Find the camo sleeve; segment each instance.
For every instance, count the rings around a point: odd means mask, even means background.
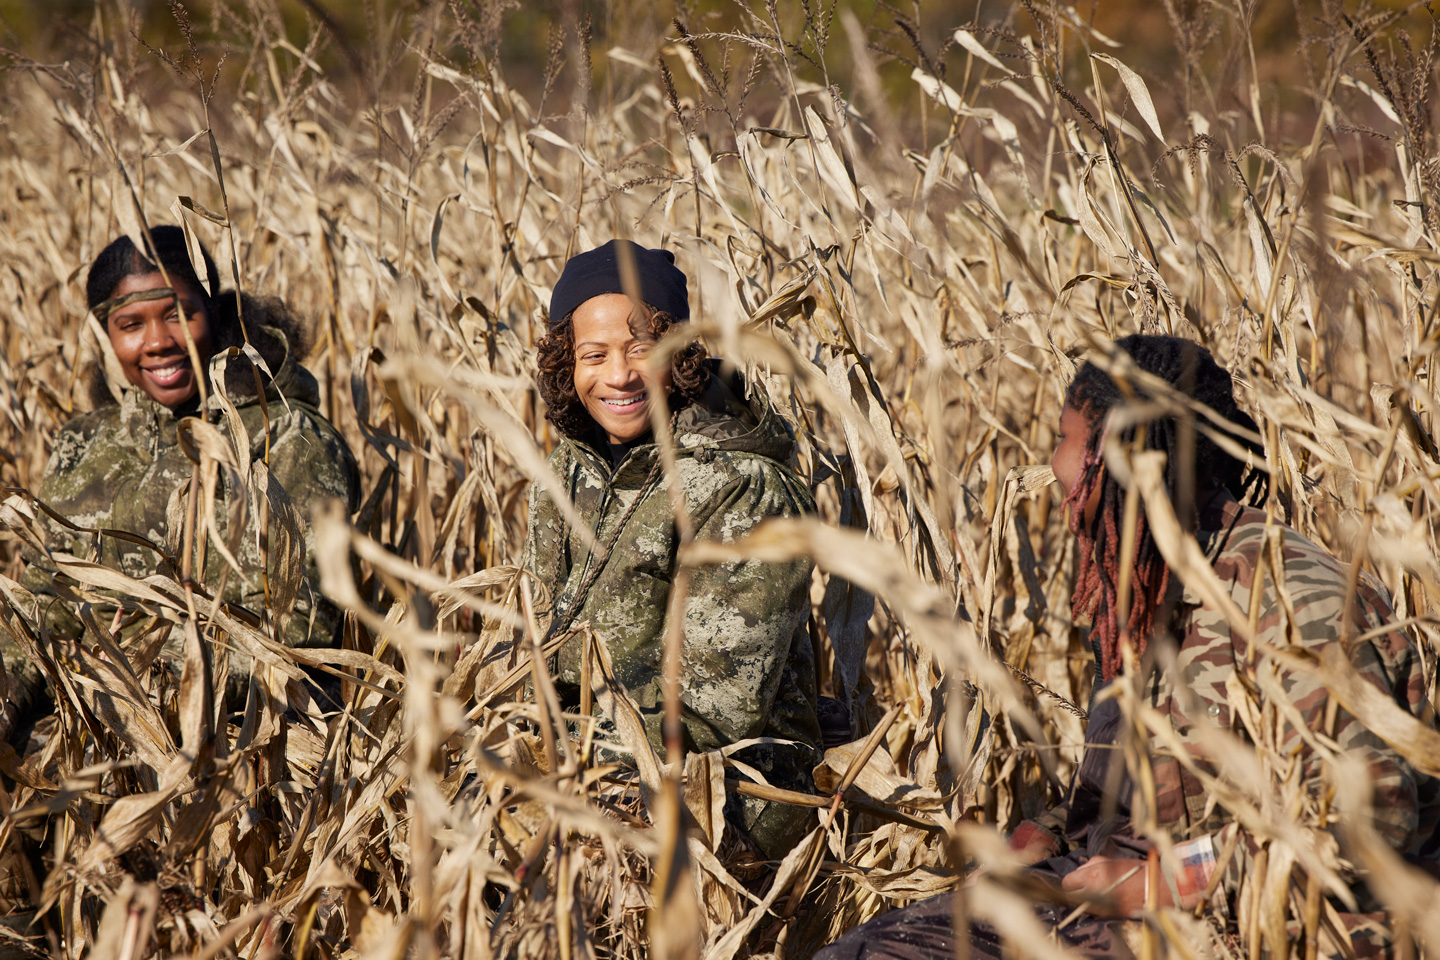
[[[1172,718],[1183,739],[1191,727],[1190,710],[1204,710],[1215,722],[1253,740],[1266,732],[1249,728],[1245,716],[1231,716],[1237,695],[1233,675],[1242,672],[1260,707],[1280,694],[1278,743],[1279,753],[1302,756],[1300,774],[1306,793],[1316,799],[1327,791],[1324,755],[1311,745],[1326,742],[1365,763],[1371,781],[1375,828],[1394,849],[1403,853],[1416,848],[1429,822],[1420,797],[1421,777],[1405,759],[1354,716],[1337,706],[1319,678],[1285,668],[1263,653],[1268,648],[1299,648],[1314,651],[1349,640],[1345,654],[1350,669],[1413,715],[1422,715],[1427,697],[1418,652],[1403,631],[1383,629],[1394,617],[1383,588],[1362,578],[1352,602],[1347,604],[1347,571],[1339,561],[1292,529],[1280,528],[1279,585],[1267,564],[1262,567],[1263,522],[1242,525],[1214,564],[1217,574],[1232,584],[1232,596],[1243,611],[1258,580],[1262,589],[1254,648],[1230,629],[1221,615],[1204,607],[1196,610],[1189,621],[1177,668],[1186,689],[1188,708],[1172,707]],[[1167,867],[1181,891],[1204,888],[1233,828],[1228,815],[1214,806],[1197,780],[1180,774],[1173,759],[1157,758],[1155,765],[1160,821],[1171,824],[1171,833],[1187,841]],[[1220,885],[1231,894],[1237,889],[1250,865],[1250,844],[1242,836]],[[1348,632],[1344,621],[1348,609],[1353,619]]]
[[[766,726],[783,679],[794,636],[808,614],[812,561],[808,557],[781,563],[745,559],[694,569],[685,606],[684,637],[685,690],[683,695],[688,736],[696,749],[710,749],[758,735]],[[795,516],[814,509],[807,490],[777,463],[759,457],[735,457],[735,475],[694,515],[696,541],[735,542],[767,518]]]
[[[1346,572],[1334,558],[1293,530],[1283,530],[1283,589],[1266,586],[1256,637],[1275,647],[1295,646],[1318,651],[1321,647],[1347,641],[1347,660],[1352,670],[1413,714],[1420,713],[1425,698],[1423,676],[1416,649],[1400,631],[1383,629],[1394,617],[1388,598],[1374,583],[1361,579],[1350,611],[1354,619],[1348,632],[1344,622],[1347,606]],[[1416,771],[1391,747],[1346,710],[1336,709],[1332,725],[1327,716],[1332,707],[1330,694],[1318,678],[1276,668],[1276,677],[1298,720],[1308,730],[1331,739],[1342,752],[1365,760],[1373,789],[1375,827],[1394,849],[1404,852],[1414,843],[1418,821],[1418,789]],[[1305,784],[1313,796],[1323,791],[1323,760],[1319,753],[1309,749],[1297,725],[1285,724],[1282,748],[1305,752]],[[1358,643],[1354,639],[1368,634],[1375,635]],[[1242,662],[1249,652],[1241,645]],[[1256,669],[1268,669],[1263,659]]]
[[[91,474],[98,472],[93,459],[88,457],[97,434],[96,426],[100,415],[75,417],[59,431],[35,495],[44,504],[68,503],[76,499],[76,494],[93,486]],[[26,545],[21,552],[27,564],[18,582],[35,598],[35,626],[54,637],[79,637],[84,627],[68,605],[56,598],[53,580],[54,572],[45,555]],[[9,631],[0,632],[0,656],[10,683],[8,694],[20,714],[27,714],[48,697],[46,678]],[[89,548],[85,539],[38,510],[36,516],[48,549],[84,556]],[[106,507],[97,502],[93,506],[98,513],[81,517],[81,522],[94,521]]]
[[[91,456],[98,434],[95,424],[99,417],[93,415],[74,418],[57,433],[48,462],[34,495],[53,510],[58,504],[79,525],[103,523],[110,505],[102,500],[117,493],[103,456]],[[49,549],[84,557],[90,548],[87,539],[54,520],[45,512],[38,510],[36,516]],[[39,598],[53,597],[52,571],[44,556],[26,545],[22,553],[27,565],[20,582]],[[80,625],[63,604],[44,604],[62,617],[54,628],[67,635],[76,635]]]
[[[1344,629],[1345,591],[1337,582],[1306,577],[1303,569],[1285,577],[1295,605],[1295,630],[1299,644],[1311,648],[1377,632],[1377,637],[1348,645],[1348,661],[1353,671],[1414,715],[1424,706],[1424,679],[1416,647],[1398,630],[1383,630],[1395,618],[1387,596],[1366,580],[1359,582],[1354,605],[1355,622],[1347,637]],[[1282,672],[1282,683],[1309,729],[1330,735],[1341,750],[1364,759],[1369,769],[1376,828],[1392,847],[1404,853],[1414,845],[1418,826],[1418,776],[1411,764],[1349,712],[1337,710],[1331,730],[1326,730],[1326,714],[1332,699],[1318,679]],[[1306,766],[1306,781],[1314,794],[1323,790],[1319,756],[1312,753]],[[1291,730],[1287,746],[1299,746],[1300,735]],[[1297,567],[1303,562],[1286,559],[1287,567]]]
[[[358,507],[360,485],[358,467],[347,444],[329,422],[305,405],[292,401],[288,412],[278,403],[271,404],[271,420],[268,438],[260,422],[252,432],[252,461],[259,461],[268,454],[269,471],[292,505],[303,534],[303,570],[298,598],[283,639],[288,646],[303,647],[330,646],[334,641],[340,625],[340,613],[321,593],[310,521],[315,506],[330,499],[342,499],[352,514]],[[263,574],[276,575],[278,558],[260,551],[259,509],[252,509],[247,517],[246,530],[237,556],[245,576],[229,578],[225,599],[257,612],[270,606],[269,588]],[[218,572],[223,561],[212,547],[207,560],[207,571]]]
[[[529,490],[526,539],[521,565],[546,589],[554,589],[563,582],[568,574],[565,553],[568,526],[552,498],[539,483],[532,483]],[[549,465],[558,476],[565,477],[568,470],[562,447],[550,455]]]

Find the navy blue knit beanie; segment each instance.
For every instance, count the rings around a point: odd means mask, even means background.
[[[594,297],[612,293],[625,293],[617,251],[624,244],[633,255],[642,300],[678,321],[689,318],[687,277],[674,263],[674,255],[670,251],[644,248],[628,240],[617,239],[568,260],[553,291],[549,311],[549,323],[559,324],[584,302]]]

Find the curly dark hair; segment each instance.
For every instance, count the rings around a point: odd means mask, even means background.
[[[1138,382],[1129,384],[1132,394],[1129,398],[1110,375],[1093,363],[1084,364],[1066,392],[1065,403],[1083,414],[1092,425],[1080,478],[1067,497],[1070,530],[1079,540],[1079,563],[1071,609],[1076,617],[1093,612],[1092,631],[1101,677],[1107,681],[1119,672],[1122,664],[1118,610],[1119,555],[1126,490],[1105,470],[1102,447],[1105,417],[1115,407],[1152,398]],[[1248,467],[1198,430],[1182,431],[1180,417],[1164,416],[1123,429],[1118,438],[1128,447],[1142,430],[1144,448],[1167,453],[1166,486],[1173,502],[1187,502],[1191,516],[1181,516],[1182,523],[1195,523],[1194,493],[1224,488],[1243,501],[1258,502],[1266,488],[1264,472]],[[1231,377],[1203,346],[1180,337],[1134,334],[1114,343],[1132,358],[1139,369],[1156,376],[1238,426],[1259,433],[1254,421],[1236,405]],[[1142,655],[1165,601],[1171,573],[1153,540],[1143,509],[1138,516],[1136,553],[1132,576],[1132,596],[1125,629],[1138,656]],[[1098,506],[1087,525],[1083,510],[1098,486],[1100,492]],[[1235,440],[1262,462],[1263,447],[1239,436]],[[1194,447],[1181,436],[1187,432]]]
[[[281,299],[219,290],[218,271],[209,251],[199,245],[208,280],[202,283],[191,260],[182,228],[168,225],[151,228],[142,250],[125,234],[105,246],[90,267],[86,282],[86,303],[92,311],[106,302],[125,278],[162,272],[173,282],[183,283],[199,296],[206,312],[212,346],[216,352],[243,345],[248,331],[250,343],[256,348],[272,371],[276,373],[288,353],[298,358],[306,355],[311,346],[309,332]],[[87,388],[91,404],[98,407],[115,401],[105,382],[104,368],[97,366],[87,372]],[[233,387],[253,389],[253,380],[246,364],[233,364],[226,381]]]
[[[574,357],[573,311],[537,341],[539,392],[547,407],[545,418],[564,434],[574,439],[586,438],[599,428],[577,395],[574,384],[575,355]],[[693,341],[675,354],[670,365],[671,383],[670,406],[672,410],[701,399],[710,382],[711,372],[705,361],[708,355],[703,344]],[[646,303],[644,307],[650,336],[657,340],[663,337],[676,322],[670,314]]]

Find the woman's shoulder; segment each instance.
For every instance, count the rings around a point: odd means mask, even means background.
[[[65,513],[88,511],[106,512],[113,506],[116,486],[124,478],[139,475],[151,466],[152,460],[126,427],[118,405],[106,405],[73,417],[62,426],[53,439],[51,454],[35,491],[38,497],[52,507]]]
[[[1280,598],[1271,581],[1276,570],[1283,579],[1283,605],[1289,609],[1284,618],[1305,641],[1324,642],[1334,638],[1347,607],[1369,627],[1389,619],[1391,607],[1384,589],[1362,573],[1352,592],[1350,567],[1322,545],[1280,520],[1269,520],[1264,512],[1247,506],[1239,509],[1223,548],[1213,562],[1218,575],[1248,590],[1263,573],[1267,596],[1260,628],[1281,626],[1278,604]],[[1278,568],[1264,552],[1267,541],[1279,547]]]
[[[253,433],[258,432],[252,424],[263,430],[268,422],[272,434],[290,431],[303,431],[322,434],[339,433],[321,409],[321,399],[318,381],[310,371],[297,363],[288,363],[278,372],[277,377],[266,385],[264,401],[252,389],[241,395],[231,392],[231,400]],[[227,379],[233,379],[233,375],[227,374]]]
[[[97,406],[92,409],[75,414],[61,426],[58,436],[69,433],[80,435],[94,435],[99,432],[120,428],[122,424],[122,409],[119,403],[112,402]]]
[[[562,437],[545,459],[547,464],[556,473],[572,471],[579,463],[579,458],[571,440]]]
[[[785,463],[759,452],[715,449],[701,447],[678,462],[681,486],[693,507],[715,502],[729,503],[732,509],[753,510],[764,515],[789,515],[812,512],[815,508],[809,489],[797,473]]]
[[[63,474],[74,470],[94,452],[100,452],[108,446],[114,446],[114,456],[131,455],[129,445],[118,443],[110,444],[106,441],[125,439],[119,405],[109,404],[74,416],[59,429],[53,442],[51,458],[46,469],[46,475]]]
[[[1328,589],[1342,589],[1348,579],[1346,567],[1337,557],[1322,545],[1290,525],[1276,520],[1269,523],[1264,512],[1252,507],[1246,507],[1240,524],[1234,533],[1235,550],[1243,553],[1257,563],[1261,548],[1268,537],[1275,536],[1279,545],[1287,587],[1292,590],[1313,587]]]
[[[603,489],[607,482],[607,475],[600,473],[597,453],[582,454],[571,439],[561,436],[544,461],[554,479],[569,496],[585,492],[593,494]],[[548,483],[532,478],[528,492],[529,522],[533,527],[537,521],[560,529],[568,525],[560,518],[560,512]],[[597,505],[599,497],[581,497],[577,507],[583,514]]]
[[[236,406],[250,438],[252,460],[268,454],[270,469],[293,496],[298,495],[297,484],[304,484],[305,490],[339,496],[355,505],[359,490],[358,464],[348,442],[320,409],[318,387],[309,372],[299,368],[308,383],[302,382],[301,389],[288,389],[289,383],[282,383],[279,389],[268,390],[264,405],[256,395]]]
[[[758,482],[772,484],[798,482],[798,474],[789,464],[764,452],[749,450],[729,450],[719,447],[700,446],[684,451],[690,455],[681,457],[679,464],[697,476],[711,475],[726,481],[733,479],[748,478]]]
[[[1232,502],[1225,511],[1225,520],[1219,529],[1221,541],[1211,563],[1217,568],[1235,566],[1243,572],[1255,569],[1261,561],[1261,553],[1267,541],[1273,536],[1280,548],[1287,581],[1305,581],[1328,582],[1338,577],[1343,585],[1345,566],[1323,546],[1282,521],[1269,519],[1265,512],[1256,508]]]

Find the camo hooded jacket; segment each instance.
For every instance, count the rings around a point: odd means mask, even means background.
[[[115,529],[138,534],[178,555],[178,538],[166,518],[174,494],[188,484],[194,465],[178,443],[177,429],[184,418],[199,416],[199,398],[173,410],[155,402],[138,389],[126,388],[120,401],[74,417],[59,433],[36,496],[79,527]],[[360,493],[357,465],[346,442],[318,409],[319,396],[316,378],[287,356],[266,384],[264,410],[247,363],[244,371],[231,370],[229,396],[248,435],[251,463],[267,462],[270,475],[288,495],[304,533],[305,564],[299,594],[283,640],[290,646],[329,646],[335,642],[340,621],[336,609],[321,596],[308,523],[312,505],[330,498],[343,498],[353,513]],[[49,549],[96,561],[139,579],[154,573],[159,556],[147,547],[112,537],[102,537],[98,556],[92,556],[94,540],[47,519]],[[259,613],[267,604],[256,509],[249,509],[236,557],[244,576],[228,573],[223,598]],[[59,636],[79,636],[82,627],[67,604],[55,598],[55,570],[46,557],[30,553],[22,583],[41,599],[48,630]],[[12,644],[0,648],[7,666],[31,697],[43,679]],[[240,494],[221,477],[215,513],[223,537],[232,498]],[[225,562],[211,545],[204,564],[204,583],[218,584]],[[212,390],[205,418],[229,436],[220,400]],[[249,666],[232,662],[232,675]]]
[[[588,623],[607,643],[617,676],[640,709],[650,743],[662,751],[661,719],[664,704],[662,662],[666,617],[679,540],[656,443],[635,445],[616,467],[591,443],[567,437],[551,455],[549,463],[602,547],[595,556],[565,521],[549,495],[536,486],[531,493],[526,566],[551,590],[551,609],[570,624]],[[807,630],[812,563],[807,559],[779,563],[746,560],[694,568],[684,608],[682,699],[686,751],[709,751],[757,736],[796,741],[796,747],[751,747],[737,755],[779,786],[807,787],[819,742],[813,658]],[[736,541],[766,518],[798,516],[815,509],[808,489],[786,465],[795,452],[792,433],[761,396],[743,403],[738,380],[732,389],[714,375],[703,402],[686,405],[674,417],[679,483],[697,540]],[[580,684],[580,645],[573,641],[561,648],[558,679],[572,685]],[[754,823],[763,804],[752,804],[743,817],[755,840],[764,847],[766,827]]]
[[[1154,810],[1148,810],[1143,796],[1122,769],[1123,726],[1115,700],[1099,697],[1090,718],[1084,754],[1065,804],[1020,827],[1020,831],[1043,829],[1062,839],[1070,852],[1058,860],[1082,861],[1093,855],[1144,856],[1149,844],[1134,827],[1150,817],[1175,846],[1161,860],[1165,880],[1176,895],[1203,892],[1217,869],[1221,905],[1233,898],[1244,876],[1255,867],[1251,842],[1239,839],[1227,864],[1222,857],[1238,826],[1215,794],[1176,757],[1179,744],[1202,770],[1214,774],[1205,744],[1205,727],[1249,739],[1246,722],[1260,716],[1245,704],[1265,704],[1282,690],[1285,700],[1278,711],[1282,747],[1302,757],[1298,773],[1313,803],[1325,792],[1321,760],[1309,743],[1317,734],[1365,765],[1372,791],[1373,827],[1389,846],[1415,864],[1434,864],[1440,823],[1440,786],[1337,704],[1318,678],[1279,666],[1260,648],[1294,648],[1318,655],[1342,640],[1349,579],[1345,565],[1292,529],[1277,525],[1282,589],[1277,590],[1267,554],[1265,514],[1223,495],[1205,511],[1197,538],[1240,611],[1249,611],[1257,571],[1264,570],[1254,648],[1232,629],[1226,618],[1185,588],[1175,628],[1180,645],[1172,664],[1149,675],[1144,697],[1172,728],[1149,736],[1147,751],[1154,779]],[[1422,663],[1417,649],[1402,630],[1385,628],[1395,617],[1382,586],[1362,577],[1353,600],[1353,643],[1345,661],[1348,670],[1380,690],[1402,709],[1433,726]],[[1351,872],[1359,913],[1332,901],[1336,917],[1361,955],[1384,949],[1388,935],[1362,880]]]

